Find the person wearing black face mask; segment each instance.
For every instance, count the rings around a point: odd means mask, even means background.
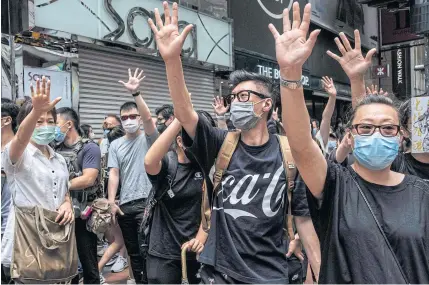
[[[174,118],[174,109],[172,105],[166,104],[156,109],[155,112],[157,117],[157,121],[156,126],[157,124],[157,129],[160,134],[164,132],[167,127],[173,122]]]

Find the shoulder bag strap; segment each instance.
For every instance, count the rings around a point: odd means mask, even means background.
[[[364,200],[372,215],[377,225],[377,226],[383,237],[398,267],[400,272],[404,279],[406,284],[410,284],[399,262],[395,253],[392,248],[390,243],[383,230],[374,212],[361,188],[359,184],[352,173],[352,175],[351,176],[359,191]]]
[[[288,141],[287,136],[281,136],[277,135],[279,142],[281,150],[283,161],[283,166],[284,166],[287,179],[287,192],[288,206],[285,210],[285,219],[287,223],[286,226],[288,235],[291,241],[295,239],[295,236],[293,228],[293,217],[291,209],[292,201],[292,194],[294,187],[294,182],[296,177],[297,171]]]
[[[168,187],[165,187],[162,192],[158,195],[154,195],[151,203],[155,202],[155,205],[159,200],[160,202],[165,195],[171,188],[175,179],[178,167],[178,161],[177,154],[173,152],[169,152],[168,154],[167,152],[168,162],[168,170],[167,177]]]
[[[224,173],[228,167],[233,154],[236,148],[240,138],[240,132],[228,132],[223,143],[221,148],[218,154],[215,164],[215,171],[213,180],[214,192],[221,181],[221,180]]]

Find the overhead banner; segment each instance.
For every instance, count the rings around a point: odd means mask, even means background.
[[[69,72],[59,71],[54,71],[48,70],[41,68],[24,66],[24,92],[26,96],[31,96],[30,85],[31,83],[35,88],[36,84],[36,80],[40,79],[44,76],[51,81],[51,89],[50,96],[51,101],[56,98],[61,97],[63,98],[56,106],[57,109],[63,107],[72,107],[71,92],[71,75]]]
[[[412,100],[412,153],[429,153],[429,97],[413,97]]]
[[[132,46],[143,51],[147,54],[157,55],[157,50],[154,35],[148,23],[148,19],[152,18],[155,23],[154,9],[158,8],[161,13],[163,12],[162,0],[126,0],[56,1],[34,0],[35,26],[53,30],[52,33],[59,31],[86,37],[92,39],[122,43]],[[231,22],[202,14],[184,7],[180,7],[179,16],[179,29],[183,29],[187,24],[193,24],[194,28],[187,38],[182,51],[183,56],[200,61],[232,68],[232,27]]]
[[[391,51],[392,59],[392,90],[398,99],[403,100],[407,98],[411,97],[411,82],[410,73],[411,71],[409,66],[410,52],[410,48],[402,48],[404,49],[399,49]]]
[[[378,25],[377,21],[378,17],[376,8],[372,8],[367,5],[360,4],[355,0],[310,0],[312,7],[312,16],[311,20],[318,25],[335,33],[344,32],[352,38],[354,38],[354,30],[357,29],[360,31],[362,45],[368,49],[377,48],[378,29]]]

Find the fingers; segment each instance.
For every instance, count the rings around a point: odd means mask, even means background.
[[[309,30],[310,25],[311,11],[311,4],[309,3],[307,4],[306,4],[304,9],[303,18],[302,22],[299,28],[307,34]]]
[[[50,98],[51,85],[51,81],[49,80],[47,80],[47,82],[46,91],[45,91],[48,98]]]
[[[123,84],[125,87],[126,83],[124,81],[120,80],[118,82]]]
[[[327,52],[328,56],[329,56],[338,62],[342,61],[341,60],[341,57],[340,57],[337,55],[328,50]]]
[[[143,77],[139,79],[139,83],[140,82],[144,80],[146,76],[143,76]]]
[[[311,32],[309,37],[306,43],[306,45],[307,45],[312,49],[313,49],[316,43],[318,35],[319,35],[321,31],[322,30],[319,29],[315,30]]]
[[[304,260],[304,256],[302,252],[300,252],[297,256],[300,261],[303,262]]]
[[[144,70],[141,70],[137,77],[137,79],[139,79],[140,80],[142,75],[143,75]]]
[[[173,5],[173,14],[171,19],[171,23],[174,25],[178,25],[178,6],[176,2],[174,2]]]
[[[155,25],[152,19],[150,17],[148,20],[148,23],[150,27],[154,34],[155,35],[159,34],[158,33],[158,30]]]
[[[55,107],[56,104],[61,101],[62,98],[60,97],[56,98],[49,104],[49,110],[50,110]]]
[[[342,32],[339,34],[342,41],[347,51],[351,51],[352,49],[352,48],[348,39],[346,35],[344,35],[346,34]]]
[[[366,87],[367,93],[368,95],[372,94],[370,88],[368,87]]]
[[[377,51],[374,47],[373,49],[370,50],[367,54],[365,58],[365,61],[370,63],[372,59],[372,58]]]
[[[286,257],[289,257],[287,258],[291,257],[291,256],[293,252],[293,251],[290,247],[289,250],[287,254],[286,253]]]
[[[44,75],[42,78],[42,82],[41,93],[42,95],[46,95],[46,78]]]
[[[334,40],[337,46],[339,51],[340,51],[343,56],[346,54],[346,50],[341,42],[337,36]]]
[[[191,251],[196,252],[199,246],[201,245],[199,241],[195,239],[195,241],[191,248]]]
[[[279,110],[278,106],[275,110],[275,113],[278,113],[278,108]]]
[[[163,25],[162,21],[158,8],[155,8],[155,16],[156,24],[159,29],[162,29],[164,25]]]
[[[31,97],[34,97],[35,95],[34,87],[32,83],[30,83],[30,87]]]
[[[36,81],[36,95],[39,95],[41,91],[40,83],[40,79],[39,77]]]
[[[203,251],[204,247],[205,246],[201,243],[200,243],[196,251],[197,254],[199,254]]]
[[[133,77],[132,76],[131,69],[129,68],[128,70],[129,78]]]
[[[186,39],[188,35],[192,30],[194,25],[190,24],[186,26],[183,30],[180,36],[181,37],[182,45]]]
[[[332,76],[331,78],[327,77],[330,83],[333,84],[334,84],[334,82]]]
[[[289,17],[289,9],[285,8],[287,9],[284,9],[283,14],[283,32],[286,32],[291,30],[291,25]]]
[[[60,209],[59,208],[58,214],[55,220],[55,221],[57,224],[59,220],[64,216],[65,212],[64,210]]]
[[[185,243],[181,246],[182,251],[185,247],[188,247],[189,243],[190,242],[187,242]]]
[[[124,214],[122,210],[118,207],[117,211],[119,215],[123,216]]]
[[[357,30],[354,30],[355,45],[355,49],[361,50],[359,49],[361,49],[361,41],[360,34],[359,30],[355,29]]]
[[[165,1],[164,0],[163,4],[165,20],[165,25],[169,25],[171,23],[171,19],[169,7],[167,2]]]
[[[136,78],[138,73],[139,68],[136,68],[136,69],[134,73],[134,77]]]
[[[272,34],[275,40],[280,36],[279,32],[277,30],[274,26],[273,24],[269,24],[269,26],[268,27]]]
[[[293,5],[293,18],[292,29],[298,29],[301,23],[301,19],[299,3],[298,2],[294,2]]]

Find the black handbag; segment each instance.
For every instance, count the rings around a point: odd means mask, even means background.
[[[376,223],[378,228],[384,239],[391,253],[404,280],[405,284],[410,284],[407,277],[404,272],[402,266],[401,266],[399,261],[397,258],[396,254],[391,246],[391,245],[381,226],[381,225],[376,216],[370,204],[360,186],[354,175],[353,171],[351,176],[359,191],[359,192],[364,200],[372,215]]]
[[[170,197],[174,196],[172,189],[172,185],[176,176],[178,165],[178,161],[177,154],[171,151],[167,154],[168,160],[169,158],[168,169],[166,178],[167,180],[165,186],[162,190],[160,189],[156,189],[156,185],[152,187],[151,191],[146,203],[144,212],[138,233],[138,237],[139,247],[140,253],[144,259],[146,259],[149,247],[150,232],[153,218],[154,210],[159,201],[168,193]]]

